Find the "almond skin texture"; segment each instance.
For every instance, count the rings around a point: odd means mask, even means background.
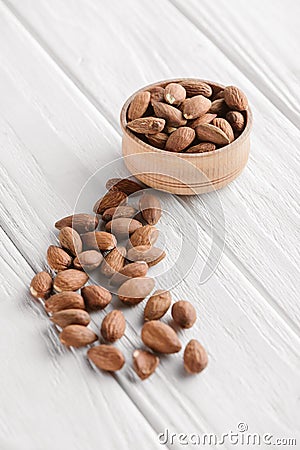
[[[106,184],[106,188],[110,190],[115,190],[120,191],[124,193],[129,196],[133,193],[143,189],[145,188],[140,184],[133,180],[127,178],[121,179],[123,178],[112,178],[114,179],[109,179]]]
[[[141,380],[144,380],[154,373],[159,363],[159,358],[153,354],[147,351],[141,350],[135,350],[133,353],[133,367],[135,371]]]
[[[76,214],[65,217],[61,219],[55,223],[55,227],[60,230],[65,227],[70,227],[76,230],[80,234],[91,231],[95,230],[97,228],[99,221],[97,217],[93,215],[81,213],[82,214]]]
[[[230,141],[227,135],[219,128],[213,125],[209,124],[205,124],[198,126],[196,129],[197,137],[202,141],[207,141],[213,143],[217,145],[226,145],[230,143]]]
[[[112,296],[110,292],[106,289],[100,286],[94,285],[84,287],[81,291],[82,295],[87,308],[87,309],[92,310],[100,310],[105,308],[112,300]]]
[[[202,95],[198,95],[191,98],[186,99],[182,104],[182,109],[183,115],[185,119],[195,119],[204,114],[208,112],[211,106],[211,101]]]
[[[37,298],[41,298],[43,299],[48,298],[51,292],[52,288],[52,278],[47,272],[43,271],[34,276],[31,282],[30,287],[30,292],[33,297]]]
[[[85,309],[85,306],[83,298],[80,294],[74,292],[70,292],[66,291],[67,292],[62,292],[51,296],[45,303],[45,307],[46,311],[51,313],[55,313],[59,311],[73,309]]]
[[[88,350],[87,355],[88,357],[99,369],[112,372],[119,370],[124,366],[125,359],[121,351],[115,347],[108,345],[101,345],[92,347]]]
[[[179,152],[185,149],[192,143],[195,138],[195,132],[192,128],[188,127],[180,127],[170,135],[167,141],[165,146],[165,150],[175,152]]]
[[[229,111],[226,115],[226,119],[227,119],[231,126],[234,131],[241,132],[244,128],[245,124],[245,120],[243,115],[241,112],[237,111]]]
[[[143,246],[147,245],[150,246],[154,244],[157,240],[159,235],[159,230],[153,226],[149,225],[147,225],[138,229],[131,235],[130,239],[130,243],[132,247]]]
[[[199,144],[198,144],[187,149],[185,153],[201,153],[213,151],[216,149],[216,145],[212,143],[208,142],[203,142]]]
[[[137,213],[136,209],[130,206],[119,206],[117,207],[109,208],[103,213],[102,218],[104,221],[108,222],[114,219],[114,220],[120,218],[131,218]]]
[[[165,121],[163,118],[153,117],[144,117],[146,118],[142,118],[136,119],[128,123],[127,122],[127,127],[131,130],[139,134],[155,134],[162,131],[163,130],[165,125]]]
[[[79,270],[83,269],[89,271],[95,270],[96,268],[100,266],[101,262],[103,261],[103,257],[101,253],[99,251],[93,250],[88,250],[79,254],[74,260],[74,267]]]
[[[112,285],[118,286],[122,284],[126,281],[131,278],[145,277],[147,275],[148,267],[147,263],[142,261],[139,262],[131,263],[123,267],[119,272],[114,274],[110,281]]]
[[[127,237],[133,233],[138,229],[142,227],[142,223],[137,220],[130,218],[116,218],[107,223],[105,227],[106,231],[112,233],[117,236],[120,237]]]
[[[47,261],[51,269],[55,271],[60,271],[65,270],[71,266],[72,262],[72,257],[66,252],[61,248],[53,245],[50,245],[47,251]]]
[[[131,121],[142,117],[146,111],[149,105],[150,101],[150,92],[146,91],[144,91],[136,94],[132,101],[131,101],[130,105],[128,109],[128,119]]]
[[[150,91],[151,99],[151,103],[154,102],[163,102],[164,100],[164,88],[160,87],[161,86],[157,86],[152,88],[148,91]]]
[[[174,330],[169,326],[159,321],[153,320],[155,321],[150,321],[144,324],[141,335],[143,343],[154,351],[167,354],[176,353],[180,351],[182,346]]]
[[[82,252],[82,242],[80,236],[75,229],[74,229],[70,227],[65,227],[60,230],[60,232],[58,236],[59,241],[62,247],[67,250],[74,256]]]
[[[159,220],[161,216],[162,212],[161,202],[160,201],[158,197],[152,194],[146,193],[144,193],[140,199],[139,206],[139,208],[142,214],[143,219],[150,225],[155,225]]]
[[[154,287],[155,282],[152,278],[144,277],[140,277],[138,278],[134,278],[130,279],[123,284],[121,286],[118,291],[118,296],[121,301],[126,304],[131,305],[135,305],[139,303],[145,299],[150,293]]]
[[[144,261],[147,263],[148,267],[151,267],[157,264],[162,260],[165,258],[166,254],[163,250],[156,247],[151,247],[143,245],[144,246],[139,246],[129,249],[127,255],[127,259],[130,261]]]
[[[124,335],[126,326],[126,322],[124,316],[122,312],[118,310],[113,310],[105,316],[102,322],[101,329],[101,333],[104,339],[109,342],[114,342],[119,339]]]
[[[174,303],[172,307],[172,316],[176,324],[183,328],[191,328],[195,322],[197,318],[196,311],[192,304],[190,302],[186,301],[179,301],[175,303]]]
[[[212,94],[212,90],[211,86],[206,83],[194,80],[184,80],[186,81],[181,81],[180,84],[185,88],[187,95],[187,96],[191,97],[193,96],[202,95],[206,97],[210,97]]]
[[[152,104],[154,111],[158,118],[159,117],[160,117],[166,121],[168,126],[175,127],[183,126],[185,125],[187,121],[183,118],[182,112],[178,109],[177,108],[170,105],[159,102],[153,102]]]
[[[96,202],[93,209],[96,214],[103,214],[105,210],[112,207],[116,207],[122,204],[123,205],[127,203],[127,196],[124,192],[113,190],[111,190]]]
[[[217,118],[217,114],[216,114],[207,113],[202,115],[196,119],[190,122],[189,123],[189,127],[193,128],[194,129],[198,126],[202,124],[211,123],[213,119]]]
[[[175,83],[170,83],[165,87],[164,96],[166,102],[172,105],[178,105],[182,103],[185,100],[186,96],[186,92],[183,86],[179,84]]]
[[[76,291],[81,288],[85,285],[89,278],[89,277],[86,273],[79,270],[72,269],[68,269],[59,273],[55,276],[53,287],[57,292],[68,291]]]
[[[76,325],[69,325],[64,328],[59,337],[62,344],[69,347],[70,346],[78,348],[88,345],[98,340],[98,336],[91,330],[85,326],[74,324]]]
[[[171,295],[169,291],[161,290],[157,290],[149,299],[145,307],[144,314],[144,319],[146,323],[146,321],[157,320],[164,316],[171,304]]]
[[[224,97],[225,101],[229,108],[233,110],[242,111],[247,110],[248,106],[248,101],[246,95],[238,88],[234,86],[227,86],[224,90]]]
[[[222,118],[217,118],[213,120],[212,125],[213,125],[221,129],[227,136],[230,142],[234,141],[234,134],[233,130],[231,126],[227,120]]]
[[[117,243],[117,241],[114,235],[113,234],[102,231],[97,231],[95,232],[91,232],[81,235],[82,241],[85,249],[92,249],[96,250],[107,251],[111,250],[116,247]]]
[[[86,311],[78,309],[69,309],[67,310],[62,310],[55,313],[54,313],[50,319],[54,323],[62,328],[64,328],[69,325],[75,324],[79,325],[86,326],[90,323],[90,317],[88,313]]]
[[[104,276],[109,277],[113,276],[115,273],[120,271],[123,267],[125,263],[126,249],[123,247],[116,247],[116,248],[112,250],[109,254],[105,256],[104,260],[101,266],[101,272]]]
[[[168,134],[163,132],[162,132],[155,134],[151,135],[147,135],[148,143],[153,146],[160,149],[164,149],[168,138]]]
[[[206,352],[202,345],[196,340],[192,339],[187,345],[184,352],[184,366],[186,371],[191,374],[195,374],[199,373],[204,370],[208,363],[208,357]]]

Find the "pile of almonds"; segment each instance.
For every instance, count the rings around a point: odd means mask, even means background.
[[[238,88],[234,86],[228,86],[222,89],[201,81],[193,80],[185,80],[157,86],[145,91],[138,92],[130,103],[127,114],[127,128],[134,132],[139,138],[157,148],[172,152],[199,153],[208,152],[227,145],[234,141],[242,132],[245,126],[246,120],[245,112],[248,107],[248,102],[244,93]]]
[[[154,195],[144,190],[144,186],[130,179],[111,179],[106,184],[108,191],[94,206],[95,215],[82,213],[66,217],[56,222],[55,227],[59,230],[58,239],[61,246],[51,245],[47,250],[47,260],[50,270],[38,273],[31,281],[30,290],[32,296],[41,300],[52,322],[61,329],[60,336],[61,343],[68,347],[79,347],[90,346],[87,353],[89,360],[100,369],[107,371],[116,371],[122,368],[125,362],[124,354],[112,344],[123,337],[126,329],[126,321],[122,311],[114,309],[105,316],[99,330],[104,342],[99,345],[91,345],[99,340],[99,336],[87,326],[91,323],[90,312],[104,309],[112,302],[112,293],[104,287],[97,284],[88,284],[89,272],[97,271],[108,280],[112,292],[117,289],[117,296],[122,303],[131,306],[141,302],[152,293],[155,285],[154,279],[146,275],[150,267],[159,263],[165,256],[165,252],[154,245],[160,232],[156,227],[162,213],[160,200]],[[143,349],[135,349],[133,353],[133,367],[139,377],[143,380],[149,377],[155,370],[159,363],[159,357],[154,353],[169,354],[179,352],[182,346],[174,328],[160,321],[170,308],[172,300],[170,292],[166,290],[156,290],[149,298],[144,309],[144,323],[141,333],[142,343],[154,352]],[[207,353],[199,342],[193,339],[186,346],[183,357],[185,370],[190,373],[199,373],[207,366]],[[196,309],[187,301],[180,300],[174,303],[171,309],[171,313],[175,327],[191,328],[196,320]],[[128,203],[129,197],[136,192],[140,194],[138,211]],[[120,246],[122,240],[127,242]]]

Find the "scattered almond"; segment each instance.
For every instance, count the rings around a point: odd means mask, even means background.
[[[48,297],[49,297],[50,294],[52,289],[52,278],[47,272],[43,271],[34,276],[31,282],[30,287],[30,291],[32,296],[36,298],[40,298],[44,299]]]
[[[124,218],[131,218],[137,213],[136,209],[130,206],[120,206],[116,207],[110,208],[103,213],[102,218],[105,222],[109,222],[113,219]]]
[[[116,248],[112,250],[109,254],[105,256],[104,260],[101,266],[101,273],[107,277],[112,277],[115,273],[120,271],[123,267],[125,263],[126,249],[127,248],[121,247],[116,247]]]
[[[66,346],[78,347],[82,347],[90,344],[96,341],[98,338],[96,334],[85,326],[76,324],[74,325],[69,325],[64,328],[59,337],[62,344]]]
[[[65,270],[71,266],[72,262],[72,257],[66,252],[61,248],[53,245],[50,245],[47,251],[47,261],[49,265],[52,270],[57,271]]]
[[[101,262],[103,261],[103,257],[101,253],[99,251],[93,250],[88,250],[79,254],[74,260],[74,265],[75,269],[81,270],[82,269],[89,271],[95,270],[96,268],[100,266]]]
[[[102,322],[101,329],[101,333],[104,339],[109,342],[114,342],[119,339],[124,335],[126,326],[126,322],[124,316],[122,312],[118,310],[113,310],[105,316]]]
[[[162,210],[161,204],[159,198],[153,194],[145,193],[141,196],[139,204],[139,208],[142,214],[143,219],[150,225],[155,225],[159,220],[161,216]]]
[[[123,192],[122,191],[110,190],[110,191],[97,201],[93,209],[96,214],[103,214],[105,210],[109,208],[116,207],[120,205],[123,205],[127,203],[127,195]]]
[[[135,181],[128,178],[112,178],[114,179],[109,179],[106,184],[106,188],[109,190],[115,190],[120,191],[124,193],[129,196],[133,193],[143,189],[145,188],[140,184]]]
[[[133,278],[128,280],[124,283],[121,286],[118,290],[118,296],[121,301],[126,304],[130,305],[134,305],[139,303],[145,299],[150,293],[153,289],[155,284],[154,280],[152,278],[144,277],[140,277],[138,278]]]
[[[130,261],[143,261],[147,263],[149,267],[151,267],[157,264],[165,258],[166,254],[163,250],[156,247],[150,247],[146,245],[141,245],[143,246],[139,246],[129,249],[127,253],[127,259]]]
[[[112,300],[112,296],[110,292],[106,289],[100,286],[94,285],[90,285],[84,287],[81,291],[84,301],[88,310],[100,310],[105,308]]]
[[[186,301],[178,301],[172,305],[172,316],[174,320],[177,324],[183,328],[191,328],[195,322],[197,317],[196,311],[194,307],[190,302]]]
[[[114,274],[110,281],[112,285],[120,285],[124,283],[126,281],[131,278],[145,277],[147,273],[148,269],[148,266],[146,262],[142,261],[138,261],[138,262],[128,264],[122,268],[119,272]]]
[[[132,247],[143,246],[148,245],[146,246],[151,246],[157,241],[159,234],[159,230],[155,227],[150,225],[146,225],[140,228],[139,228],[131,235],[130,239],[130,243]]]
[[[156,352],[168,354],[180,352],[181,348],[181,344],[174,330],[169,326],[162,322],[154,320],[145,323],[142,329],[141,337],[144,344]]]
[[[108,345],[101,345],[92,347],[88,350],[87,355],[90,360],[100,369],[113,372],[121,369],[125,363],[125,359],[121,351],[115,347]]]
[[[208,363],[208,357],[206,352],[202,345],[196,340],[192,339],[187,345],[184,352],[184,367],[188,373],[193,374],[199,373],[204,370]]]
[[[92,249],[96,250],[107,251],[111,250],[116,247],[117,243],[117,241],[114,235],[110,233],[102,231],[94,231],[96,232],[91,232],[81,235],[82,240],[84,248],[87,249]]]
[[[98,218],[94,215],[86,214],[82,213],[80,214],[76,214],[65,217],[61,219],[55,223],[55,227],[60,230],[65,227],[70,227],[76,230],[80,234],[90,231],[94,231],[97,227],[99,222]]]
[[[147,351],[141,350],[135,350],[133,353],[133,367],[140,379],[144,380],[154,373],[159,363],[159,358],[153,354]]]
[[[170,135],[166,143],[165,148],[166,150],[174,152],[179,152],[185,149],[194,141],[195,137],[195,132],[192,128],[188,127],[180,127]]]
[[[157,290],[148,300],[144,310],[144,320],[146,321],[157,320],[164,316],[171,304],[171,295],[169,291],[163,290]]]
[[[64,328],[69,325],[75,324],[79,325],[86,326],[90,323],[90,318],[89,314],[85,311],[80,309],[69,309],[65,310],[62,310],[54,313],[51,317],[51,321],[62,328]]]
[[[57,292],[68,291],[75,291],[79,289],[85,285],[89,278],[89,277],[86,273],[79,270],[73,269],[68,269],[59,273],[55,276],[53,287]]]
[[[83,298],[80,294],[74,292],[70,292],[66,291],[67,292],[63,292],[56,294],[52,295],[45,303],[45,307],[46,311],[51,313],[55,313],[59,311],[73,309],[85,309],[85,306]]]
[[[153,117],[146,117],[144,118],[136,119],[128,123],[127,122],[127,127],[131,130],[139,134],[155,134],[162,131],[165,125],[165,121],[163,118]]]
[[[150,102],[150,92],[146,91],[142,91],[142,92],[137,93],[131,102],[128,109],[128,119],[131,120],[131,121],[142,117],[147,110],[148,107]]]
[[[80,236],[75,229],[74,229],[70,227],[65,227],[60,230],[58,237],[60,243],[63,248],[67,250],[74,256],[82,252],[82,242]]]
[[[125,218],[121,217],[123,218],[115,218],[106,224],[105,228],[107,232],[113,233],[115,235],[122,238],[127,237],[133,233],[138,229],[142,227],[142,223],[137,220],[130,218]]]

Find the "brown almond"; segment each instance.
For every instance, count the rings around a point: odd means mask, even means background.
[[[121,191],[111,190],[107,193],[96,202],[93,209],[96,214],[103,214],[105,210],[112,207],[116,207],[120,205],[125,205],[127,202],[127,195],[123,192]]]
[[[65,227],[70,227],[76,230],[80,234],[91,231],[95,230],[97,228],[99,221],[97,216],[88,214],[80,213],[81,214],[76,214],[65,217],[61,219],[55,223],[55,227],[60,230]]]
[[[124,218],[131,218],[137,213],[136,209],[130,206],[120,206],[116,207],[110,208],[103,213],[102,218],[105,222],[109,222],[113,219]]]
[[[163,250],[156,247],[151,247],[143,245],[144,246],[140,246],[134,247],[128,250],[127,255],[127,259],[130,261],[143,261],[147,263],[148,267],[151,267],[157,264],[165,258],[166,254]]]
[[[133,367],[135,371],[141,380],[145,380],[146,379],[154,373],[159,363],[159,358],[155,355],[147,351],[141,350],[135,350],[133,353]]]
[[[213,120],[212,125],[213,125],[221,129],[227,136],[230,142],[232,142],[234,139],[234,134],[233,130],[231,126],[227,120],[222,118],[217,118]]]
[[[126,326],[126,322],[124,316],[122,312],[118,310],[113,310],[105,316],[102,322],[101,329],[101,333],[104,339],[109,342],[114,342],[119,339],[124,335]]]
[[[154,287],[155,282],[152,278],[144,277],[137,278],[133,278],[128,280],[124,283],[121,286],[118,290],[118,296],[121,301],[126,304],[130,305],[134,305],[139,303],[145,299],[150,293]]]
[[[168,134],[163,132],[162,132],[155,134],[151,135],[147,135],[147,137],[149,144],[155,147],[160,149],[164,149],[166,143],[168,138]]]
[[[164,88],[160,86],[156,86],[154,87],[149,89],[149,90],[151,97],[151,104],[153,101],[162,102],[164,101]]]
[[[202,95],[206,97],[210,97],[212,94],[212,89],[210,85],[204,82],[199,81],[195,80],[184,80],[179,83],[185,88],[187,95],[187,96],[191,97],[199,95]]]
[[[225,101],[229,108],[233,110],[242,111],[247,110],[248,106],[248,101],[246,95],[238,88],[234,86],[227,86],[224,90],[224,97]]]
[[[188,373],[193,374],[199,373],[204,370],[208,363],[208,357],[206,352],[203,346],[196,340],[192,339],[187,345],[184,352],[184,365],[185,369]]]
[[[114,219],[107,223],[105,227],[106,231],[112,233],[117,236],[120,237],[127,237],[133,233],[138,229],[142,227],[142,223],[137,220],[130,218],[114,218]]]
[[[51,317],[51,321],[62,328],[64,328],[69,325],[75,324],[79,325],[86,326],[90,323],[90,317],[88,313],[86,311],[78,309],[68,309],[66,310],[62,310],[54,313]]]
[[[191,328],[195,322],[197,318],[197,316],[196,311],[194,307],[190,302],[186,301],[177,301],[177,302],[173,304],[171,313],[173,318],[177,325],[178,325],[183,328]]]
[[[185,149],[192,143],[195,138],[195,132],[192,128],[188,127],[180,127],[170,135],[165,146],[165,150],[175,152],[179,152]]]
[[[59,337],[62,344],[69,347],[70,346],[78,348],[91,344],[98,340],[98,336],[91,330],[84,326],[75,324],[66,326],[60,334]]]
[[[68,291],[75,291],[79,289],[85,285],[89,278],[89,277],[86,273],[79,270],[72,269],[68,269],[59,273],[55,276],[53,287],[57,292]]]
[[[148,269],[148,266],[146,262],[142,261],[138,261],[138,262],[128,264],[122,268],[119,272],[114,274],[110,281],[111,284],[117,286],[122,284],[126,281],[131,278],[145,277],[147,273]]]
[[[106,345],[102,344],[103,345],[95,346],[89,349],[87,353],[88,357],[99,369],[107,371],[111,371],[111,372],[119,370],[124,366],[125,359],[121,351],[115,347],[110,345]]]
[[[218,116],[215,114],[207,113],[202,115],[196,119],[190,122],[189,123],[189,127],[193,128],[194,129],[198,126],[202,124],[211,123],[213,119],[214,119]]]
[[[83,298],[80,294],[74,292],[70,292],[66,291],[67,292],[63,292],[56,294],[52,295],[45,303],[45,308],[47,312],[55,313],[62,310],[77,309],[85,309],[85,306]]]
[[[141,337],[144,344],[156,352],[168,354],[180,352],[182,346],[174,330],[169,326],[162,322],[154,320],[145,323],[142,328]]]
[[[230,141],[227,135],[219,128],[213,125],[209,124],[204,124],[197,127],[196,130],[197,137],[202,141],[207,141],[213,143],[217,145],[226,145],[230,143]]]
[[[96,232],[91,232],[81,235],[82,240],[84,248],[87,249],[99,250],[103,251],[107,251],[111,250],[116,247],[117,243],[117,241],[114,235],[110,233],[102,231],[94,231]]]
[[[149,105],[150,101],[150,92],[146,91],[141,92],[137,93],[131,102],[128,109],[128,119],[131,121],[142,117],[146,111]]]
[[[170,83],[165,87],[164,96],[166,102],[172,105],[178,105],[182,103],[185,100],[186,96],[186,92],[185,88],[181,85],[177,83]]]
[[[79,270],[83,269],[89,271],[95,270],[96,268],[100,266],[101,262],[103,261],[103,257],[101,253],[99,251],[93,250],[88,250],[79,254],[74,260],[74,267]]]
[[[146,321],[157,320],[164,316],[171,304],[171,295],[169,291],[163,290],[157,290],[148,300],[144,310],[144,320]]]
[[[124,193],[129,196],[133,193],[143,189],[145,187],[135,181],[128,178],[112,178],[114,179],[109,179],[106,183],[106,188],[109,190],[115,190],[120,191]]]
[[[71,266],[72,262],[72,257],[66,252],[61,248],[53,245],[50,245],[47,251],[47,261],[49,265],[52,270],[57,271],[65,270]]]
[[[155,225],[159,220],[161,216],[162,212],[161,202],[160,201],[158,197],[152,194],[146,193],[144,193],[140,199],[139,204],[139,208],[142,214],[143,219],[150,225]]]
[[[130,243],[132,247],[142,246],[149,245],[147,246],[151,246],[157,241],[159,234],[159,230],[155,227],[150,225],[146,225],[138,229],[131,235],[130,239]]]
[[[128,123],[127,124],[127,128],[139,134],[155,134],[162,131],[163,130],[165,125],[165,121],[163,118],[153,117],[146,117],[142,118],[136,119]]]
[[[212,143],[208,142],[201,142],[201,143],[194,146],[188,148],[185,153],[201,153],[213,151],[216,149],[216,145]]]
[[[170,105],[159,102],[152,102],[152,104],[154,111],[158,118],[159,117],[160,117],[166,121],[168,126],[175,127],[183,126],[185,125],[187,121],[183,118],[182,112],[178,109],[177,108]]]
[[[60,230],[58,237],[60,243],[63,248],[67,250],[74,256],[82,252],[82,242],[80,236],[75,229],[74,229],[70,227],[65,227]]]
[[[110,292],[106,289],[100,286],[95,285],[91,285],[84,287],[81,291],[83,298],[88,310],[98,310],[103,309],[112,301],[112,296]]]
[[[229,111],[226,115],[226,119],[227,119],[231,126],[234,131],[240,132],[244,129],[245,121],[244,117],[242,113],[238,111]]]
[[[126,249],[127,248],[121,247],[117,247],[111,251],[108,255],[106,255],[100,269],[102,274],[107,277],[112,277],[115,273],[120,271],[123,267],[125,263]]]
[[[50,294],[52,289],[52,278],[47,272],[43,271],[35,275],[32,280],[30,286],[30,292],[33,297],[45,299],[45,298],[49,297]]]
[[[185,119],[195,119],[204,114],[208,112],[211,106],[211,101],[207,98],[202,95],[198,95],[191,98],[186,99],[182,104],[182,109],[183,115]]]
[[[213,97],[213,101],[224,98],[224,89],[222,89],[218,91]]]
[[[223,98],[221,98],[213,101],[210,108],[209,113],[213,114],[217,114],[219,116],[225,116],[225,115],[228,110],[228,108]]]

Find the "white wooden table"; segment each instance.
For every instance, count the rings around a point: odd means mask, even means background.
[[[0,5],[0,105],[1,181],[1,287],[0,450],[101,449],[148,449],[161,448],[157,435],[167,429],[172,433],[217,433],[237,432],[238,423],[247,423],[249,433],[271,434],[278,438],[297,438],[297,446],[287,445],[283,448],[300,448],[299,380],[300,364],[300,285],[299,254],[300,120],[299,3],[292,0],[233,0],[229,1],[131,0],[2,0]],[[163,359],[155,375],[143,383],[138,381],[128,363],[126,368],[114,376],[93,371],[86,360],[85,351],[68,351],[60,346],[56,331],[41,308],[28,295],[28,286],[34,273],[43,269],[48,245],[55,242],[53,225],[56,219],[72,212],[81,187],[92,173],[121,154],[119,111],[126,98],[138,88],[153,81],[181,76],[198,77],[240,86],[248,95],[255,118],[250,159],[242,176],[219,194],[226,221],[226,241],[220,265],[206,284],[198,285],[196,270],[173,291],[174,298],[187,298],[195,304],[199,318],[194,330],[180,333],[183,344],[196,335],[208,350],[210,362],[207,370],[197,377],[186,377],[180,369],[182,354]],[[204,202],[213,211],[215,195],[206,195],[201,198],[172,199],[170,206],[198,215],[200,224]],[[129,358],[134,346],[141,345],[133,314],[129,314],[127,335],[119,345]],[[210,239],[208,227],[200,225],[203,244]],[[173,448],[196,448],[191,443],[183,447],[176,438]],[[228,442],[222,448],[244,448]],[[222,246],[222,238],[215,236],[216,245]],[[270,448],[264,444],[245,448]],[[95,324],[100,324],[101,314],[95,317]],[[221,220],[216,212],[216,223]]]

